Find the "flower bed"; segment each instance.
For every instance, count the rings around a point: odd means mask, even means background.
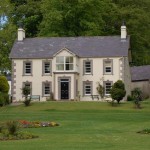
[[[19,130],[22,128],[31,128],[48,127],[52,127],[59,126],[59,124],[54,122],[46,122],[48,121],[43,122],[37,121],[32,121],[21,120],[17,121],[10,121],[4,122],[2,123],[1,121],[0,126],[0,140],[15,140],[30,139],[37,138],[39,137],[28,132],[23,132]]]
[[[14,140],[31,139],[39,137],[28,132],[24,132],[20,131],[20,126],[18,122],[19,121],[9,121],[1,123],[0,124],[0,140]]]
[[[20,120],[18,121],[20,126],[20,127],[25,128],[32,128],[45,127],[52,127],[59,126],[59,124],[55,122],[46,122],[48,121],[43,122],[37,121],[32,121]]]

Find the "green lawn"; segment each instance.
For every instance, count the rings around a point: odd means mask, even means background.
[[[0,141],[0,149],[3,150],[150,150],[150,135],[141,134],[135,133],[138,131],[146,128],[150,128],[150,98],[149,100],[142,102],[143,109],[134,109],[133,102],[123,103],[118,106],[112,107],[109,103],[97,102],[53,102],[33,103],[28,108],[23,105],[17,106],[9,106],[0,108],[0,121],[15,120],[43,121],[55,121],[61,125],[57,127],[33,128],[24,129],[34,134],[39,136],[39,138],[30,140],[8,141]]]

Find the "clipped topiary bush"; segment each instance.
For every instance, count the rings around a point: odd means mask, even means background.
[[[110,91],[111,97],[112,99],[117,101],[119,103],[123,98],[126,94],[125,86],[123,82],[120,80],[118,80],[118,81],[114,83]]]
[[[22,88],[22,93],[25,97],[25,101],[23,103],[26,105],[24,106],[29,106],[31,101],[31,99],[32,98],[28,97],[30,93],[31,88],[30,90],[30,88],[25,86],[25,87]]]

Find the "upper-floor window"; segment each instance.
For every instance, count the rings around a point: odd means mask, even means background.
[[[104,69],[104,74],[113,74],[113,61],[111,60],[105,60],[103,61],[104,65],[103,65],[104,67],[103,71]]]
[[[74,68],[73,65],[74,67],[73,61],[73,57],[71,56],[57,56],[56,59],[56,70],[59,71],[70,71],[74,69]]]
[[[32,62],[28,61],[26,62],[24,62],[23,65],[24,65],[23,68],[24,72],[23,70],[24,75],[31,75],[32,73]]]
[[[83,64],[84,72],[83,70],[84,73],[82,74],[92,74],[92,61],[90,60],[85,60],[84,59]]]
[[[52,72],[51,67],[51,61],[43,61],[43,75],[47,75],[51,74],[51,70]]]

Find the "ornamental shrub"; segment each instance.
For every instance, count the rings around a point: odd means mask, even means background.
[[[0,76],[0,92],[3,93],[8,93],[9,89],[9,85],[7,80],[5,76]]]
[[[98,81],[98,84],[97,89],[96,87],[98,94],[102,97],[100,98],[104,98],[104,88]]]
[[[126,94],[125,86],[123,82],[120,80],[118,80],[118,81],[114,83],[110,91],[111,97],[112,99],[117,101],[119,103],[123,98]]]
[[[1,93],[0,91],[0,105],[1,107],[10,103],[9,99],[9,95],[6,93]]]
[[[6,127],[10,135],[15,135],[17,132],[19,128],[18,123],[17,121],[9,121],[7,122],[6,123]]]
[[[127,97],[127,101],[133,101],[134,100],[133,96],[129,95]]]
[[[137,88],[135,88],[132,92],[132,94],[136,108],[141,108],[141,107],[140,104],[141,106],[140,101],[142,101],[142,93],[141,89]]]
[[[31,89],[30,88],[25,86],[25,87],[22,88],[22,93],[25,97],[25,101],[23,103],[26,105],[24,106],[29,106],[31,101],[31,97],[28,97],[30,93]]]
[[[3,105],[4,107],[5,101],[4,97],[2,93],[0,93],[0,104],[1,108]]]

